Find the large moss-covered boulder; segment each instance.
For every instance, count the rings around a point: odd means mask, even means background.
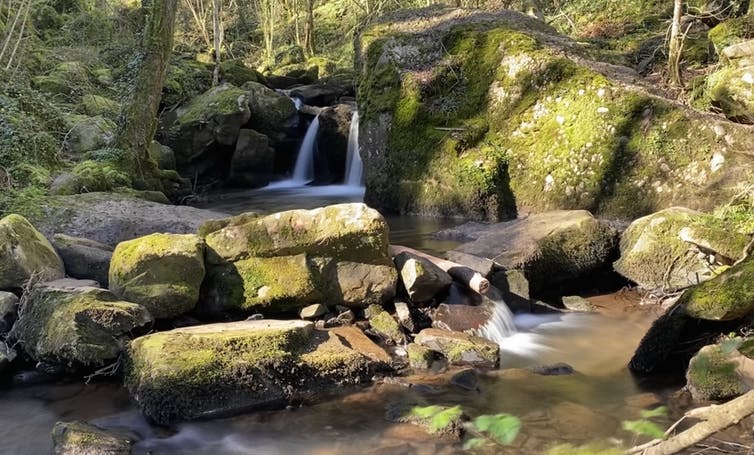
[[[709,75],[707,79],[708,95],[712,104],[719,108],[727,118],[737,122],[749,124],[754,123],[754,66],[746,66],[742,67],[725,67]],[[753,53],[750,58],[754,58]]]
[[[294,210],[261,217],[238,217],[225,223],[214,223],[219,229],[206,235],[208,272],[202,302],[204,309],[214,311],[262,311],[274,313],[294,312],[311,303],[340,304],[363,307],[376,303],[385,303],[395,295],[397,273],[388,254],[388,229],[384,218],[376,211],[363,204],[341,204],[312,210]]]
[[[174,317],[192,310],[199,299],[199,290],[205,274],[204,259],[204,242],[199,236],[191,234],[152,234],[147,236],[123,242],[116,247],[110,264],[109,275],[110,288],[114,294],[124,299],[138,303],[146,307],[156,319]]]
[[[559,35],[541,21],[510,11],[480,13],[476,10],[437,8],[397,13],[369,25],[357,39],[356,60],[360,72],[358,93],[366,183],[366,201],[374,206],[404,212],[451,215],[496,220],[524,212],[552,209],[587,209],[597,214],[624,219],[640,216],[675,204],[707,209],[726,201],[735,193],[735,182],[750,181],[754,173],[753,140],[749,129],[698,113],[662,96],[652,86],[645,86],[631,69],[595,61],[596,50]]]
[[[66,144],[68,150],[75,156],[81,156],[83,153],[107,147],[114,142],[117,125],[111,120],[99,115],[90,117],[83,115],[71,115],[66,120],[70,129],[67,137]]]
[[[238,86],[241,86],[248,82],[261,82],[265,79],[259,72],[246,66],[241,59],[222,60],[219,69],[219,75],[222,81]]]
[[[621,256],[614,266],[616,271],[646,289],[651,290],[661,288],[668,290],[683,288],[705,281],[713,276],[715,268],[720,265],[730,264],[741,258],[747,244],[750,240],[749,236],[735,232],[734,227],[712,216],[681,207],[673,207],[635,220],[623,233],[620,243]]]
[[[473,223],[450,230],[447,235],[468,241],[447,254],[449,259],[473,267],[477,262],[475,258],[482,258],[491,261],[494,267],[509,270],[523,270],[529,282],[532,293],[541,295],[556,286],[582,277],[609,264],[617,243],[618,232],[608,224],[595,218],[588,211],[550,211],[507,222],[485,225]]]
[[[171,108],[180,105],[212,88],[213,65],[197,61],[193,55],[181,54],[174,53],[171,57],[168,68],[163,88],[161,103],[166,106]]]
[[[0,219],[0,289],[21,289],[31,277],[40,278],[44,280],[51,280],[62,278],[65,274],[63,262],[47,239],[26,219],[19,215],[12,214]]]
[[[748,392],[751,388],[749,384],[754,377],[754,360],[748,357],[754,355],[754,341],[738,339],[726,339],[720,343],[706,346],[699,350],[690,361],[686,374],[687,387],[695,401],[729,400]]]
[[[121,107],[119,103],[109,98],[93,94],[87,94],[82,97],[79,107],[80,110],[85,114],[92,117],[99,116],[113,120],[117,118]]]
[[[52,431],[52,437],[54,446],[53,451],[55,455],[129,455],[134,441],[132,437],[124,434],[109,432],[84,422],[74,421],[72,422],[57,422]]]
[[[133,340],[129,352],[129,364],[126,383],[131,394],[146,416],[161,424],[225,414],[235,411],[284,406],[291,400],[311,398],[324,391],[348,384],[355,384],[368,380],[376,370],[385,367],[386,354],[356,329],[344,328],[331,331],[315,331],[312,322],[261,320],[208,325],[179,329],[149,335]]]
[[[255,82],[248,82],[242,86],[248,95],[251,118],[249,125],[253,129],[273,138],[277,138],[281,132],[295,123],[297,111],[293,102],[290,98],[271,89],[262,84]]]
[[[689,315],[697,319],[726,321],[739,319],[750,314],[754,309],[754,259],[749,259],[744,262],[728,269],[706,282],[687,290],[681,297],[680,301]]]
[[[131,333],[136,329],[150,324],[153,320],[146,308],[140,305],[120,300],[107,290],[87,286],[86,282],[81,283],[68,279],[38,285],[26,294],[19,313],[19,318],[8,337],[14,340],[35,360],[73,366],[102,366],[116,359],[122,351]]]
[[[40,91],[53,95],[61,96],[65,99],[69,99],[81,94],[85,90],[90,87],[92,76],[91,70],[84,63],[75,61],[61,62],[51,71],[47,74],[34,77],[33,82],[34,87]]]

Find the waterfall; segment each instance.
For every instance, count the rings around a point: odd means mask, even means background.
[[[304,185],[314,180],[314,155],[319,127],[319,118],[317,115],[309,126],[299,150],[295,165],[291,183],[296,183]]]
[[[363,186],[363,163],[360,156],[359,141],[359,116],[358,111],[354,111],[351,121],[349,134],[345,180],[345,185],[352,187],[359,187]]]
[[[497,343],[502,346],[505,339],[514,335],[517,333],[512,314],[506,303],[503,300],[499,290],[491,286],[487,295],[490,299],[485,303],[493,305],[493,313],[490,319],[482,326],[477,329],[476,334],[489,340]]]

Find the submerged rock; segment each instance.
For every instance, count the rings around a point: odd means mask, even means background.
[[[465,236],[475,239],[448,252],[448,259],[464,264],[466,254],[491,260],[496,266],[505,270],[522,270],[528,279],[531,292],[536,295],[551,292],[553,287],[581,278],[608,265],[617,243],[618,232],[606,223],[596,219],[588,211],[553,211],[533,215],[516,220],[483,226],[476,224]]]
[[[660,288],[667,290],[673,290],[687,287],[705,281],[714,276],[714,268],[722,264],[730,264],[741,256],[750,238],[745,235],[733,232],[733,227],[729,226],[709,215],[681,207],[673,207],[635,220],[623,234],[620,243],[621,257],[615,262],[614,267],[617,272],[648,290]]]
[[[203,289],[203,308],[211,312],[224,311],[239,312],[268,311],[274,313],[294,312],[307,304],[320,303],[332,306],[341,304],[356,307],[385,303],[395,295],[397,274],[387,252],[387,225],[382,215],[362,204],[341,204],[313,210],[294,210],[261,217],[238,217],[206,236],[208,276]]]
[[[284,406],[291,401],[315,396],[321,392],[346,385],[364,382],[377,370],[384,367],[385,353],[354,328],[342,328],[325,331],[314,330],[312,322],[261,320],[199,326],[146,335],[133,341],[129,353],[129,365],[126,383],[132,396],[145,414],[159,424],[170,424],[180,421],[221,415],[245,410]]]
[[[35,360],[70,366],[102,366],[117,358],[125,347],[130,334],[136,329],[152,323],[152,317],[143,306],[120,300],[107,290],[87,286],[88,282],[78,282],[74,280],[60,280],[39,285],[26,293],[19,314],[19,318],[9,335]]]
[[[49,241],[26,219],[19,215],[12,214],[0,219],[0,290],[21,289],[31,277],[43,280],[51,280],[62,278],[65,274],[63,262]]]
[[[110,288],[116,296],[143,305],[155,318],[159,319],[175,317],[192,310],[198,302],[200,289],[205,274],[204,257],[204,241],[196,234],[152,234],[151,235],[120,243],[114,250],[109,272]]]
[[[86,239],[68,236],[64,234],[56,234],[53,238],[53,244],[55,248],[60,255],[65,265],[67,275],[79,279],[90,279],[96,281],[103,287],[107,287],[109,282],[108,275],[113,248],[107,245],[101,243]]]
[[[495,368],[499,362],[499,345],[486,339],[462,333],[431,328],[422,330],[415,338],[416,343],[441,354],[453,365],[468,365]]]
[[[103,430],[95,426],[77,421],[72,422],[57,422],[52,430],[53,446],[54,455],[129,455],[134,441],[131,436]]]

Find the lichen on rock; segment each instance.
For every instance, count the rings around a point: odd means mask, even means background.
[[[21,289],[31,277],[44,280],[51,280],[62,278],[65,274],[63,262],[49,241],[26,219],[19,215],[12,214],[0,219],[0,289]]]

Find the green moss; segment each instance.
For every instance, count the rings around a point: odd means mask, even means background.
[[[164,106],[173,107],[179,105],[205,92],[211,88],[212,76],[212,66],[197,61],[190,56],[184,55],[174,55],[171,58],[163,88],[163,95],[161,101]]]
[[[108,98],[102,96],[91,94],[85,94],[82,98],[79,108],[84,114],[91,116],[102,116],[106,118],[114,119],[118,116],[120,109],[120,104]]]
[[[106,453],[110,455],[127,455],[131,453],[131,447],[134,442],[129,436],[116,433],[107,432],[97,427],[80,422],[57,422],[52,431],[52,435],[55,453]]]
[[[736,397],[748,391],[748,387],[742,382],[736,372],[738,365],[735,361],[729,359],[727,354],[722,352],[719,345],[705,346],[690,362],[687,373],[687,385],[691,390],[695,399],[700,401],[719,400],[724,400]]]
[[[409,361],[409,365],[413,368],[422,369],[426,369],[430,368],[434,359],[434,353],[430,350],[424,347],[414,343],[411,343],[407,345],[406,349]]]
[[[228,84],[224,84],[200,95],[192,99],[182,112],[178,120],[180,124],[184,125],[199,122],[205,122],[209,120],[210,116],[223,115],[233,115],[248,109],[247,105],[248,101],[246,92],[243,90]]]
[[[397,321],[386,311],[378,305],[372,305],[368,308],[369,320],[370,326],[377,332],[383,336],[388,340],[395,343],[401,343],[405,338],[405,337]]]
[[[740,43],[754,37],[754,16],[750,15],[745,15],[740,17],[727,20],[720,23],[714,27],[709,31],[708,36],[718,53],[721,54],[723,49],[728,46]]]
[[[681,297],[681,301],[689,315],[699,319],[714,320],[734,320],[748,315],[754,308],[754,260],[749,259],[744,262],[726,270],[719,275],[686,291]]]
[[[64,266],[62,261],[48,240],[25,218],[16,214],[12,214],[0,219],[0,289],[22,289],[30,278],[35,277],[44,280],[52,280],[62,278],[65,274]]]
[[[219,70],[220,72],[220,76],[222,80],[239,87],[248,82],[263,82],[263,76],[256,71],[247,67],[240,58],[221,62]]]

